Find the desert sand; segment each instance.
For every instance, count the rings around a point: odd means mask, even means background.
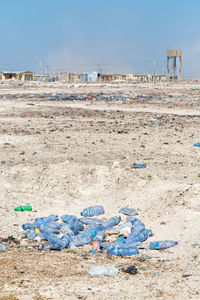
[[[200,276],[200,149],[192,145],[200,141],[200,84],[187,82],[174,83],[136,84],[98,84],[30,83],[6,82],[0,84],[0,172],[1,177],[0,194],[0,237],[4,238],[13,235],[19,243],[7,243],[8,249],[0,254],[0,299],[142,299],[200,299],[199,280]],[[45,252],[33,247],[32,243],[22,238],[21,224],[52,213],[60,215],[67,213],[79,215],[81,210],[89,205],[103,205],[106,212],[104,218],[116,215],[121,207],[128,206],[138,211],[140,220],[153,230],[154,235],[149,241],[173,239],[179,241],[177,246],[162,251],[140,250],[139,257],[116,257],[103,253],[91,255],[91,246],[70,250]],[[127,100],[105,101],[98,101],[94,99],[78,101],[55,101],[41,95],[51,93],[67,93],[81,95],[101,92],[108,95],[125,95]],[[117,276],[113,277],[100,276],[92,277],[88,273],[92,266],[100,265],[126,267],[132,265],[137,266],[138,274],[132,275],[123,273],[120,268]],[[30,212],[14,212],[15,206],[31,204],[34,210]],[[133,163],[146,163],[146,169],[132,169]],[[144,258],[143,253],[150,257]]]

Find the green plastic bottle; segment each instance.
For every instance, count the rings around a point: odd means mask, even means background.
[[[16,211],[32,211],[32,209],[31,205],[27,205],[29,206],[19,206],[14,209]]]

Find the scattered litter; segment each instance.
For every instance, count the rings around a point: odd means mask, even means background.
[[[172,247],[173,247],[179,243],[177,241],[169,240],[165,240],[167,241],[162,241],[150,242],[149,245],[149,249],[154,250],[166,249]]]
[[[184,278],[188,278],[193,275],[191,274],[183,274],[182,277]]]
[[[200,244],[199,243],[195,243],[191,245],[194,247],[200,247]]]
[[[134,216],[139,214],[133,209],[127,208],[129,207],[123,207],[125,208],[121,208],[119,211],[119,213],[122,213],[129,216]]]
[[[146,168],[146,164],[133,164],[133,168],[136,169]]]
[[[6,250],[7,246],[4,244],[0,244],[0,251],[2,251]]]
[[[29,206],[19,206],[13,209],[16,211],[32,211],[32,206],[28,205]]]
[[[91,268],[89,272],[90,275],[93,276],[99,275],[112,276],[116,276],[118,273],[118,269],[114,267],[106,267],[102,265],[103,266],[96,266]]]
[[[136,214],[135,210],[126,207],[119,210],[128,215],[125,222],[119,225],[121,221],[121,217],[117,216],[104,220],[88,217],[84,217],[78,218],[77,216],[65,214],[59,218],[57,215],[52,214],[48,217],[36,218],[33,223],[26,223],[21,226],[24,231],[23,235],[30,240],[37,240],[42,250],[57,250],[59,251],[65,248],[76,249],[76,247],[87,245],[91,250],[93,255],[104,250],[109,254],[117,256],[127,256],[138,255],[139,251],[138,249],[163,249],[175,246],[178,242],[170,241],[166,241],[152,242],[148,245],[143,245],[142,243],[152,236],[152,229],[145,229],[145,224],[133,215]],[[81,215],[91,216],[103,214],[105,209],[101,206],[92,206],[81,211]],[[24,210],[24,207],[20,207],[16,209]]]
[[[122,271],[131,275],[134,275],[138,273],[138,272],[137,268],[133,265],[130,266],[126,269],[123,268]]]
[[[198,147],[200,147],[200,143],[194,143],[193,146]]]

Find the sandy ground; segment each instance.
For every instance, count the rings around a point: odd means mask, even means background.
[[[0,160],[1,183],[0,188],[0,236],[5,238],[12,234],[20,244],[11,243],[5,252],[0,252],[0,299],[143,299],[200,299],[199,281],[200,277],[200,148],[193,147],[193,143],[200,142],[199,130],[200,120],[200,90],[196,90],[200,84],[184,83],[100,85],[30,84],[8,83],[0,84]],[[148,241],[171,239],[178,240],[178,246],[162,251],[140,250],[139,257],[114,257],[103,253],[92,255],[90,246],[81,249],[45,252],[33,248],[31,244],[21,239],[21,225],[36,218],[54,213],[60,215],[67,213],[78,214],[85,207],[96,204],[103,205],[106,211],[105,217],[117,215],[119,208],[129,205],[139,211],[139,217],[155,235]],[[40,93],[84,93],[99,92],[110,94],[121,94],[131,96],[127,101],[51,101],[39,98]],[[126,267],[133,264],[139,269],[135,276],[123,273],[121,269],[116,277],[97,276],[92,278],[88,273],[91,267],[101,265]],[[14,206],[32,204],[33,212],[14,212]],[[146,163],[148,168],[141,170],[132,169],[133,163]],[[137,95],[150,95],[154,97],[140,98]],[[142,253],[146,254],[150,258],[143,258]]]

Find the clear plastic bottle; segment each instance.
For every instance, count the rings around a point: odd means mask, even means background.
[[[129,256],[136,255],[138,254],[138,250],[137,247],[112,247],[107,249],[107,253],[117,256]]]
[[[103,206],[93,206],[83,209],[84,210],[80,213],[81,215],[82,216],[87,217],[91,217],[100,215],[105,213]]]
[[[0,251],[2,251],[6,250],[7,246],[4,244],[0,244]]]
[[[138,215],[138,214],[135,209],[127,208],[129,207],[123,207],[125,208],[121,208],[119,211],[119,213],[122,213],[129,216],[134,216]]]
[[[116,276],[118,273],[118,269],[114,267],[108,267],[101,265],[103,266],[95,266],[90,269],[89,274],[92,276],[100,275],[111,276]]]
[[[149,249],[154,250],[164,249],[168,248],[173,247],[179,243],[177,241],[169,240],[164,240],[166,241],[162,241],[150,242],[149,245]]]

